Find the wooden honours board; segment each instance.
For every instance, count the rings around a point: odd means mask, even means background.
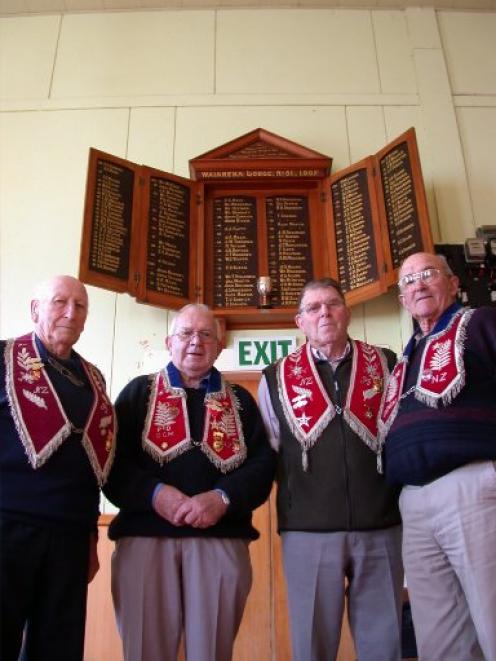
[[[92,149],[90,151],[80,266],[80,277],[84,282],[119,292],[128,292],[140,301],[170,307],[184,304],[196,298],[196,235],[198,231],[198,207],[194,182]]]
[[[280,327],[292,323],[300,289],[309,279],[330,276],[340,280],[350,304],[365,301],[385,291],[395,280],[397,268],[404,257],[416,251],[433,249],[414,132],[412,128],[378,153],[330,177],[331,159],[260,128],[190,161],[191,180],[144,166],[96,150],[90,149],[79,276],[85,282],[119,292],[127,292],[142,302],[175,309],[191,301],[207,302],[228,328]],[[269,300],[271,307],[262,309],[256,281],[262,276],[270,276],[272,284]]]
[[[336,244],[336,256],[339,280],[350,304],[360,302],[378,295],[396,282],[398,269],[402,261],[409,255],[418,251],[431,251],[433,247],[424,188],[414,129],[411,128],[377,153],[331,176],[332,221]]]

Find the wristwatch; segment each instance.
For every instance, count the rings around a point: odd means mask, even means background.
[[[230,504],[230,499],[224,490],[220,489],[221,488],[217,488],[213,490],[218,493],[221,497],[223,503],[227,506],[231,505]]]

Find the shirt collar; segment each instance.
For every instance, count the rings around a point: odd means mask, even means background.
[[[350,342],[347,341],[344,351],[341,355],[335,358],[330,359],[325,356],[321,350],[317,348],[311,347],[311,351],[314,358],[316,362],[325,362],[330,363],[333,368],[337,366],[340,362],[346,358],[350,352],[351,348]]]
[[[208,393],[221,391],[221,373],[215,368],[213,366],[209,373],[201,380],[199,388],[206,390]],[[171,386],[175,388],[179,388],[184,389],[185,387],[180,372],[172,362],[169,362],[166,368]]]

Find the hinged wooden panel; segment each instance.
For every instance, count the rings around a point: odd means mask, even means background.
[[[338,276],[350,305],[366,301],[380,294],[396,282],[398,269],[402,261],[411,254],[418,251],[431,251],[433,247],[424,187],[416,143],[415,130],[411,128],[377,153],[331,176],[332,224],[335,236]]]
[[[90,284],[119,292],[127,292],[141,301],[164,307],[177,308],[191,301],[200,299],[198,271],[198,250],[202,243],[199,219],[203,216],[202,185],[180,177],[131,162],[91,148],[89,160],[80,264],[80,279]]]
[[[377,187],[379,210],[380,215],[383,220],[383,237],[387,266],[386,284],[390,286],[396,283],[398,270],[403,260],[410,255],[419,251],[432,252],[433,244],[423,179],[414,128],[411,128],[380,150],[375,156],[377,167]]]
[[[202,214],[202,201],[199,191],[199,185],[187,179],[147,167],[142,167],[144,184],[141,190],[141,204],[138,225],[135,235],[139,237],[139,256],[135,269],[141,276],[136,296],[137,300],[168,308],[178,308],[197,298],[198,292],[197,272],[199,219]]]
[[[139,197],[139,178],[140,166],[128,161],[94,149],[90,149],[87,179],[79,273],[81,280],[89,284],[118,292],[134,292],[136,288],[136,274],[133,269],[133,253],[137,248],[133,224],[138,215]]]
[[[351,305],[373,298],[386,290],[383,252],[374,173],[374,158],[368,157],[331,177],[331,189],[333,225],[335,238],[338,277],[346,297],[347,302]]]

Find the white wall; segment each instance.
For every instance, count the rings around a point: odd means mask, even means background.
[[[404,10],[276,9],[155,11],[0,17],[0,335],[4,337],[23,332],[30,326],[28,311],[31,288],[38,279],[60,271],[77,275],[88,148],[92,146],[137,162],[187,176],[189,159],[259,126],[334,157],[334,172],[377,150],[410,126],[416,127],[434,237],[436,242],[461,242],[483,224],[492,224],[496,202],[496,88],[496,13],[462,13],[413,8]],[[90,287],[91,314],[78,348],[104,370],[114,397],[126,382],[139,372],[149,371],[164,361],[163,340],[170,318],[166,311],[138,304],[130,298]],[[400,349],[410,331],[409,319],[399,310],[394,291],[354,309],[351,331],[356,337]],[[220,365],[227,370],[233,364],[230,346],[221,357]]]

